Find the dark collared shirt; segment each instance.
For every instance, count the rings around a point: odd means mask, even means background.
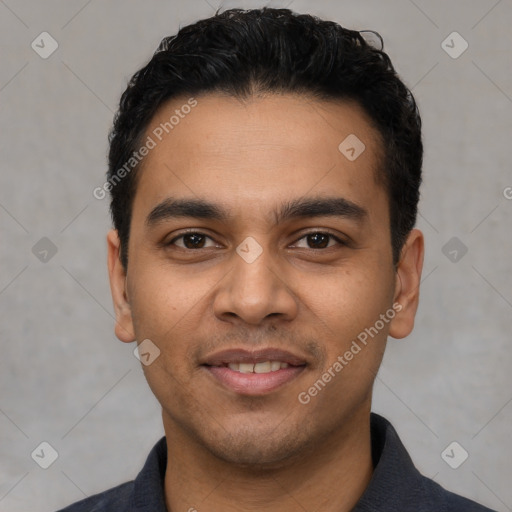
[[[371,420],[372,455],[374,462],[374,473],[367,488],[352,512],[495,512],[472,501],[447,491],[435,482],[421,475],[414,466],[411,459],[392,425],[384,418],[372,413]],[[58,512],[167,512],[164,496],[164,479],[167,461],[166,440],[164,436],[152,449],[143,468],[134,480],[85,499]]]

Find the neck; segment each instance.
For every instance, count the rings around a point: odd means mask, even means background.
[[[216,457],[203,445],[186,434],[164,413],[164,426],[166,435],[168,456],[165,478],[165,495],[168,512],[186,511],[211,512],[295,512],[299,510],[321,510],[327,512],[349,512],[354,507],[369,483],[373,470],[369,416],[369,408],[351,417],[343,426],[324,438],[321,445],[313,447],[296,459],[281,463],[278,467],[256,469],[232,464]]]

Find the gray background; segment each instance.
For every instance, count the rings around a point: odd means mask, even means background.
[[[220,4],[214,0],[169,1],[101,0],[33,1],[0,0],[0,113],[1,119],[0,154],[0,342],[0,511],[50,511],[135,477],[152,446],[163,434],[159,406],[148,388],[131,346],[117,341],[113,333],[113,313],[107,279],[105,234],[110,225],[107,200],[96,200],[91,192],[104,181],[108,131],[116,105],[130,75],[147,61],[162,37],[199,18],[211,15]],[[376,386],[374,408],[393,422],[420,471],[445,486],[500,511],[512,511],[512,453],[510,437],[512,405],[510,329],[512,306],[512,217],[510,147],[512,129],[511,0],[449,1],[440,0],[344,1],[292,1],[290,8],[336,20],[349,28],[379,30],[395,66],[417,98],[424,119],[425,175],[418,226],[425,232],[427,247],[420,307],[415,331],[407,340],[391,340]],[[60,454],[56,461],[45,471],[30,456],[42,441],[49,442]],[[31,42],[45,30],[60,44],[54,54],[43,60],[31,47]],[[470,454],[458,469],[450,468],[440,454],[454,440]],[[457,58],[450,57],[440,45],[451,32],[458,31],[470,47]],[[31,249],[44,236],[54,243],[58,253],[41,262]],[[223,2],[223,7],[260,7],[264,2]],[[444,246],[454,236],[460,247]],[[286,7],[290,0],[267,4]],[[461,243],[469,249],[461,259]],[[455,52],[462,46],[448,40]]]

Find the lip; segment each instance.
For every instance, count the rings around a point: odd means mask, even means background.
[[[238,394],[250,396],[266,395],[278,389],[296,378],[303,372],[307,365],[306,360],[285,350],[270,348],[251,351],[240,349],[231,349],[220,351],[206,358],[201,366],[217,381],[226,388]],[[254,364],[267,361],[277,361],[288,363],[288,367],[266,373],[244,373],[229,369],[227,365],[231,363],[250,363]]]
[[[225,366],[231,363],[250,363],[254,364],[267,361],[279,361],[287,363],[292,366],[302,366],[308,363],[306,360],[287,351],[274,348],[268,348],[251,351],[233,348],[217,352],[212,355],[207,357],[201,364],[216,367],[221,366]]]
[[[264,395],[272,392],[296,378],[305,368],[305,366],[291,366],[271,372],[261,374],[253,373],[242,373],[223,366],[205,366],[202,367],[225,387],[238,394],[253,396]]]

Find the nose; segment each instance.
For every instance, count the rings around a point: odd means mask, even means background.
[[[298,309],[296,300],[287,280],[287,276],[272,257],[268,249],[263,249],[262,253],[253,261],[244,259],[237,253],[233,252],[231,269],[220,283],[215,297],[213,306],[215,315],[220,319],[226,321],[239,321],[253,325],[257,325],[278,320],[289,321],[295,318]]]

